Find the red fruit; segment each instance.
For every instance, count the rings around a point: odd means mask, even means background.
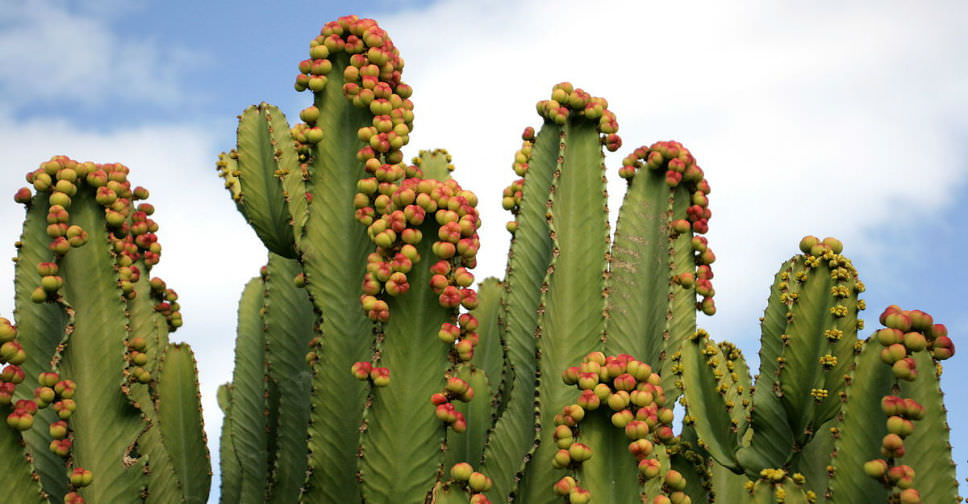
[[[0,345],[0,362],[8,362],[18,366],[24,362],[27,359],[22,346],[18,341],[9,341]]]
[[[656,438],[664,443],[668,443],[675,437],[672,428],[667,425],[662,426],[657,428],[655,432],[656,434]]]
[[[573,489],[578,485],[572,476],[564,476],[553,485],[553,491],[556,495],[563,496],[568,495],[572,489]]]
[[[904,455],[904,447],[903,440],[898,434],[889,433],[883,437],[881,451],[883,456],[890,457],[899,457]]]
[[[589,390],[595,387],[599,382],[599,373],[595,372],[581,372],[578,377],[578,387],[583,390]]]
[[[638,468],[641,474],[647,479],[652,479],[659,475],[661,471],[661,463],[656,459],[652,459],[646,458],[639,461]]]
[[[73,397],[76,389],[76,384],[71,380],[63,380],[54,384],[54,389],[58,396],[65,399],[69,399]]]
[[[882,459],[876,459],[868,461],[864,465],[864,470],[867,475],[873,478],[881,478],[888,471],[888,465],[886,461]]]
[[[55,398],[55,393],[52,388],[48,387],[37,387],[34,392],[35,400],[40,407],[45,407],[52,402]]]
[[[62,457],[66,457],[69,453],[72,446],[72,441],[69,439],[55,439],[49,444],[49,448],[51,452],[57,455]]]
[[[384,387],[390,384],[390,370],[385,367],[373,367],[370,372],[369,376],[372,382],[375,387]]]
[[[903,438],[906,437],[912,433],[914,429],[914,425],[911,421],[900,416],[892,416],[887,419],[887,428],[889,433],[896,434]]]
[[[672,489],[676,491],[681,491],[685,489],[686,483],[686,479],[678,471],[670,469],[664,476],[664,481],[667,486]]]
[[[456,286],[448,285],[442,291],[438,298],[439,304],[445,308],[456,308],[460,305],[462,300],[461,291]]]
[[[939,336],[934,341],[932,345],[932,357],[937,360],[945,360],[953,356],[955,352],[955,348],[951,339],[947,336]]]
[[[21,368],[18,365],[10,364],[5,366],[0,374],[0,382],[10,383],[15,385],[22,383],[25,378],[25,374]]]
[[[917,352],[923,350],[927,347],[927,341],[924,335],[920,332],[909,332],[903,334],[903,345],[911,352]]]
[[[884,325],[891,328],[897,329],[903,332],[908,332],[911,328],[911,320],[907,315],[901,312],[893,311],[884,318]]]
[[[630,397],[628,392],[624,390],[620,390],[615,393],[609,395],[606,400],[610,408],[615,411],[619,411],[624,409],[630,404]]]
[[[900,504],[921,504],[922,501],[919,492],[915,489],[909,488],[900,492],[899,496],[900,498]]]
[[[880,357],[885,364],[891,365],[906,358],[907,356],[907,349],[903,344],[895,343],[881,350]]]
[[[911,398],[906,398],[901,401],[898,414],[912,420],[919,420],[923,418],[925,413],[924,407]]]
[[[361,380],[365,380],[369,377],[373,367],[371,363],[363,361],[360,361],[353,364],[351,368],[351,372],[357,379]]]
[[[573,461],[581,463],[591,458],[592,456],[592,452],[591,448],[586,445],[582,443],[573,443],[569,449],[568,448],[568,453]]]
[[[904,400],[896,396],[888,395],[881,400],[881,407],[885,415],[890,416],[900,414],[903,410],[904,404]]]
[[[620,391],[630,391],[634,390],[637,384],[635,377],[628,373],[623,373],[613,379],[613,384],[616,389]]]
[[[678,234],[682,234],[687,232],[691,229],[691,225],[688,220],[680,219],[679,220],[673,221],[670,227],[673,232]]]
[[[555,454],[552,460],[552,466],[556,468],[563,468],[568,466],[571,462],[571,457],[569,451],[566,449],[559,449]]]
[[[457,481],[466,481],[470,478],[472,473],[474,472],[472,466],[468,463],[462,462],[456,464],[451,467],[450,472],[451,478]]]
[[[630,443],[628,447],[629,451],[636,459],[640,461],[652,454],[654,448],[653,443],[646,439],[645,436],[641,436]],[[629,425],[637,424],[640,421],[633,421]]]
[[[932,316],[920,310],[911,310],[904,313],[910,318],[912,329],[916,331],[927,331],[931,330],[934,324]]]
[[[15,193],[14,198],[15,202],[23,204],[27,204],[31,201],[32,195],[30,189],[26,187],[22,187]]]
[[[29,430],[33,425],[33,416],[31,412],[23,408],[15,408],[13,412],[8,415],[6,420],[9,427],[17,430],[24,431]]]
[[[2,382],[0,385],[0,406],[10,405],[13,395],[16,389],[16,385],[12,383],[8,382]]]
[[[646,422],[638,420],[634,420],[625,425],[625,435],[630,439],[648,442],[644,439],[651,430]],[[630,450],[632,449],[632,445],[630,445]],[[644,454],[648,456],[648,453]]]
[[[92,482],[93,476],[91,471],[78,467],[73,470],[69,477],[71,484],[75,487],[81,487],[88,486]]]
[[[591,495],[589,491],[580,487],[576,487],[571,490],[568,495],[568,500],[569,504],[588,504],[591,500]]]
[[[888,328],[884,328],[879,330],[875,333],[875,337],[880,344],[886,347],[902,342],[904,333],[900,330]]]
[[[451,428],[457,433],[461,433],[465,432],[467,428],[467,424],[465,419],[463,415],[459,412],[455,413],[456,418],[451,424]]]
[[[49,433],[52,438],[58,440],[66,438],[68,431],[68,426],[67,421],[59,420],[55,422],[50,424],[49,429]]]
[[[438,333],[438,338],[444,343],[450,344],[454,342],[459,337],[460,333],[460,329],[456,326],[450,323],[443,323]]]
[[[476,291],[469,289],[465,288],[460,290],[460,296],[461,298],[460,305],[469,310],[473,310],[478,306],[479,302]]]
[[[0,344],[15,340],[17,333],[16,327],[12,325],[10,321],[6,318],[0,317]]]
[[[450,377],[445,384],[444,389],[445,391],[450,393],[453,395],[461,395],[465,393],[470,387],[468,383],[464,380],[460,378],[456,377]]]
[[[611,422],[614,426],[618,428],[623,429],[635,418],[632,412],[626,408],[611,415]]]
[[[456,410],[453,404],[449,402],[447,402],[438,405],[435,410],[435,413],[438,419],[443,422],[450,423],[454,422],[456,419]]]
[[[64,500],[65,504],[85,504],[85,500],[76,492],[70,492],[64,495]]]
[[[593,390],[583,390],[576,403],[585,410],[593,411],[599,408],[602,400],[595,393]]]
[[[903,359],[896,362],[892,365],[892,371],[896,378],[908,381],[916,380],[917,374],[916,364],[913,358],[908,357],[908,358]]]
[[[492,485],[491,479],[479,472],[473,472],[468,479],[468,485],[471,490],[477,492],[484,492],[490,489]]]
[[[716,308],[715,303],[712,297],[707,297],[702,299],[699,306],[700,310],[707,316],[713,316],[716,312]]]

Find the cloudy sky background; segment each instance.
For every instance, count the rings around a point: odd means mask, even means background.
[[[758,323],[773,274],[804,234],[840,237],[866,284],[868,333],[887,304],[925,310],[947,325],[960,353],[947,362],[943,382],[960,482],[968,475],[968,400],[964,387],[968,303],[957,285],[968,284],[962,257],[967,246],[958,203],[968,192],[968,47],[968,7],[959,2],[878,2],[876,6],[823,1],[801,6],[766,6],[756,2],[614,2],[590,10],[583,1],[362,2],[354,13],[337,3],[276,2],[272,8],[240,3],[218,9],[206,2],[0,0],[0,189],[11,195],[24,183],[23,175],[56,153],[99,162],[121,161],[131,167],[133,183],[150,188],[165,252],[154,272],[179,292],[185,325],[172,339],[190,342],[197,354],[209,440],[217,441],[221,421],[214,390],[231,377],[236,303],[244,283],[265,262],[264,249],[233,206],[213,168],[218,152],[234,147],[235,117],[245,106],[266,100],[294,117],[310,100],[292,89],[297,63],[324,22],[349,12],[378,19],[407,60],[403,79],[413,86],[416,118],[408,155],[422,148],[446,147],[453,156],[459,181],[479,195],[484,224],[478,277],[502,274],[508,241],[499,193],[514,177],[510,165],[524,125],[539,125],[533,102],[547,97],[553,84],[565,80],[608,99],[626,146],[608,158],[613,212],[617,211],[624,186],[615,173],[621,157],[637,146],[671,138],[683,142],[697,158],[712,185],[710,242],[718,257],[715,267],[718,315],[699,320],[716,338],[733,340],[755,361],[758,344]],[[13,256],[23,210],[10,199],[0,205],[0,239]],[[12,263],[0,266],[0,316],[12,314]]]

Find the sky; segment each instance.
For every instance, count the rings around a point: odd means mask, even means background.
[[[452,153],[459,182],[478,194],[483,222],[477,277],[502,276],[508,243],[500,190],[515,178],[510,166],[524,125],[540,126],[533,103],[548,96],[552,85],[565,80],[606,99],[617,116],[625,146],[608,158],[612,212],[617,213],[624,184],[616,175],[621,157],[640,145],[674,138],[689,147],[712,186],[709,243],[716,253],[717,315],[699,321],[715,338],[735,341],[754,362],[758,348],[759,322],[773,274],[805,234],[839,237],[866,285],[868,335],[884,306],[926,310],[947,327],[960,352],[946,362],[943,383],[962,495],[968,468],[968,393],[959,385],[967,380],[968,303],[956,286],[968,283],[962,259],[968,240],[960,228],[959,202],[968,194],[968,41],[968,5],[957,2],[812,2],[808,3],[615,1],[592,8],[580,0],[354,2],[355,12],[337,2],[241,2],[0,0],[0,193],[11,194],[25,183],[23,176],[56,153],[98,162],[122,162],[131,168],[131,180],[150,189],[165,253],[154,271],[179,292],[185,324],[172,338],[192,344],[198,361],[206,425],[214,462],[221,419],[215,400],[216,386],[231,379],[236,305],[243,286],[265,261],[264,249],[231,202],[213,166],[219,152],[235,147],[235,117],[248,105],[267,100],[294,118],[311,99],[291,86],[311,39],[325,22],[348,13],[374,18],[387,30],[407,63],[402,78],[414,88],[415,126],[406,154],[442,146]],[[10,197],[0,204],[0,248],[13,256],[23,211]],[[0,264],[0,317],[12,314],[13,263]]]

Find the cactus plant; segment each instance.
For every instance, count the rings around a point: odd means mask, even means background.
[[[698,503],[853,502],[872,498],[891,503],[948,502],[958,499],[938,376],[955,348],[945,329],[924,312],[889,307],[880,318],[884,328],[861,341],[862,283],[838,240],[807,237],[775,276],[762,324],[759,376],[754,380],[740,351],[730,342],[715,343],[697,324],[697,312],[714,315],[713,252],[707,240],[710,186],[692,153],[678,142],[666,141],[636,148],[624,158],[617,174],[628,181],[614,236],[609,228],[604,151],[621,149],[617,118],[604,99],[562,82],[537,107],[541,128],[526,127],[512,165],[516,178],[502,195],[512,239],[504,278],[474,283],[479,248],[477,197],[452,178],[453,160],[444,150],[422,151],[408,165],[402,152],[413,126],[412,89],[401,80],[403,61],[387,34],[374,21],[350,16],[325,24],[300,65],[294,87],[314,94],[295,126],[273,105],[250,106],[239,117],[236,148],[219,156],[217,168],[233,201],[267,249],[267,262],[240,297],[233,380],[221,387],[221,502],[471,502],[573,503],[598,502]],[[124,166],[75,162],[58,156],[27,176],[37,193],[22,188],[14,197],[28,208],[17,268],[17,324],[0,319],[2,371],[0,449],[11,463],[0,479],[22,502],[201,502],[208,495],[207,463],[190,350],[168,342],[168,332],[181,324],[175,293],[147,273],[159,258],[151,205],[131,203],[148,195],[142,188],[131,189]],[[674,427],[676,401],[686,406],[682,426]]]
[[[468,303],[462,288],[470,286],[476,224],[472,194],[440,198],[429,178],[448,180],[450,158],[425,151],[408,167],[399,151],[413,126],[409,88],[400,81],[398,54],[386,34],[370,21],[347,17],[328,24],[310,45],[310,59],[301,62],[295,88],[314,91],[314,104],[299,114],[304,123],[290,128],[279,110],[264,103],[241,114],[237,149],[220,158],[219,171],[238,206],[272,253],[290,257],[297,284],[305,287],[318,319],[308,359],[314,375],[310,404],[308,472],[299,500],[483,502],[632,501],[669,502],[790,499],[811,500],[822,494],[847,503],[866,487],[850,484],[867,461],[838,429],[850,429],[862,399],[850,400],[852,376],[866,376],[857,335],[862,286],[837,240],[808,238],[801,245],[805,254],[786,263],[777,277],[764,318],[760,377],[754,385],[739,351],[729,343],[714,344],[696,322],[696,311],[714,315],[713,252],[704,236],[709,226],[709,185],[690,151],[675,141],[637,148],[624,159],[618,174],[629,181],[613,241],[608,225],[603,151],[621,148],[617,121],[606,102],[564,82],[554,87],[550,99],[537,103],[543,127],[526,129],[512,167],[519,178],[504,191],[503,204],[515,217],[507,226],[513,237],[505,279],[487,281]],[[268,389],[247,392],[260,409],[273,407],[273,383],[272,344],[253,372],[267,376]],[[928,468],[932,489],[953,482],[950,460]],[[684,392],[687,415],[679,435],[674,434],[672,406]],[[927,391],[938,428],[944,423],[936,382]],[[240,306],[240,314],[271,311],[271,291],[262,305]],[[891,389],[882,372],[877,380],[860,379],[886,395]],[[924,347],[952,348],[950,340],[928,335]],[[288,457],[270,438],[277,453],[262,452],[261,464]],[[944,428],[930,435],[932,446],[947,442]],[[353,375],[366,382],[368,393],[347,381]],[[830,479],[826,468],[830,453],[838,453]],[[255,337],[251,353],[262,356],[262,340]],[[912,368],[906,353],[897,368]],[[899,480],[881,476],[885,488]],[[236,415],[225,417],[235,432]],[[225,393],[235,399],[238,383]],[[359,295],[364,309],[353,308]]]
[[[205,502],[209,491],[208,453],[202,426],[196,369],[189,346],[169,342],[168,334],[182,324],[176,295],[160,278],[149,278],[150,270],[160,259],[161,247],[157,240],[153,206],[142,201],[149,195],[143,187],[131,187],[125,165],[81,162],[57,155],[26,176],[35,192],[23,187],[14,198],[26,206],[26,217],[16,259],[16,324],[0,318],[2,330],[3,393],[0,399],[7,421],[0,429],[5,464],[2,479],[16,502]]]

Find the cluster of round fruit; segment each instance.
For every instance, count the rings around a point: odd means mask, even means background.
[[[300,91],[308,89],[318,94],[324,90],[335,64],[339,66],[341,62],[335,59],[341,53],[349,54],[349,60],[342,70],[342,94],[356,107],[368,109],[373,115],[371,125],[358,129],[358,137],[366,144],[358,152],[359,159],[364,162],[381,157],[391,164],[400,163],[403,159],[400,149],[409,142],[409,134],[413,127],[413,104],[409,99],[413,88],[400,81],[403,62],[398,51],[384,30],[373,19],[360,19],[355,16],[347,16],[325,24],[319,36],[310,42],[310,58],[301,62],[295,86]],[[317,106],[310,106],[299,114],[304,123],[293,126],[292,133],[297,143],[297,149],[304,159],[311,156],[311,146],[324,140],[324,132],[318,123],[321,112]]]
[[[882,345],[881,360],[892,368],[896,380],[915,381],[918,375],[915,360],[911,355],[925,350],[934,359],[938,361],[950,358],[954,353],[954,345],[948,336],[946,327],[941,324],[935,324],[931,315],[919,310],[904,310],[892,304],[880,315],[880,322],[886,327],[876,332],[873,339]],[[914,421],[924,418],[925,408],[912,398],[903,398],[889,393],[881,401],[882,410],[887,417],[886,424],[888,433],[882,439],[881,454],[884,458],[873,459],[865,463],[864,470],[869,476],[897,489],[896,500],[904,504],[919,504],[921,500],[919,491],[913,488],[915,472],[909,465],[896,464],[896,459],[905,456],[904,439],[914,432]]]
[[[73,398],[76,392],[76,384],[72,380],[64,379],[56,372],[43,372],[38,375],[38,386],[34,391],[34,399],[22,399],[12,402],[17,386],[27,378],[21,366],[26,360],[26,354],[22,346],[17,340],[17,328],[7,319],[0,316],[0,364],[6,364],[0,372],[0,407],[12,406],[12,411],[6,416],[6,422],[9,427],[20,431],[30,430],[34,425],[34,418],[38,410],[51,406],[57,414],[58,420],[50,424],[48,429],[51,439],[49,450],[54,454],[65,458],[69,456],[74,441],[68,422],[77,406]],[[71,486],[77,488],[91,484],[92,479],[91,472],[77,466],[70,475]],[[76,493],[72,491],[65,496],[65,502],[83,504],[83,499]]]
[[[88,231],[75,224],[70,224],[70,209],[75,200],[84,201],[81,191],[94,191],[94,199],[104,210],[106,229],[114,254],[115,267],[118,272],[118,285],[126,299],[132,299],[137,295],[134,287],[141,275],[137,262],[142,261],[147,270],[160,261],[161,246],[157,239],[158,224],[149,217],[155,212],[152,204],[140,203],[135,207],[134,202],[148,198],[148,190],[142,187],[132,187],[128,177],[129,169],[121,163],[96,164],[91,162],[79,162],[64,156],[55,156],[27,175],[27,179],[38,193],[47,193],[47,234],[51,239],[49,249],[54,255],[54,261],[38,263],[37,270],[41,279],[40,284],[31,294],[33,301],[40,303],[55,300],[64,281],[59,274],[58,261],[73,248],[83,246],[88,241]],[[171,295],[157,296],[162,305],[155,308],[165,316],[171,331],[181,326],[181,315],[176,304],[161,297],[177,297],[172,291]],[[15,200],[29,206],[35,198],[26,186],[16,193]]]
[[[450,484],[465,488],[470,493],[469,504],[491,504],[488,498],[483,494],[493,486],[492,479],[480,472],[474,471],[473,467],[468,462],[462,462],[453,465],[450,470],[451,481]]]
[[[580,88],[576,88],[570,83],[564,82],[553,86],[551,99],[539,101],[537,107],[538,114],[548,121],[558,125],[564,125],[570,117],[577,117],[597,122],[596,129],[601,135],[600,141],[611,153],[618,149],[622,142],[617,132],[618,124],[614,113],[609,110],[607,100],[600,97],[594,97]],[[515,173],[519,178],[503,190],[502,206],[516,216],[519,212],[523,195],[524,177],[530,167],[536,135],[535,128],[528,126],[522,134],[522,146],[515,154],[512,166]],[[509,232],[515,232],[517,228],[517,221],[509,221],[506,226]]]
[[[564,125],[570,117],[576,117],[595,122],[597,131],[602,135],[600,140],[609,152],[613,152],[620,148],[622,141],[617,133],[618,125],[615,114],[608,109],[608,103],[606,99],[599,97],[594,97],[580,88],[575,88],[569,81],[554,85],[550,100],[544,100],[537,102],[536,106],[538,114],[548,121],[558,125]]]
[[[672,192],[670,198],[674,196],[677,188],[683,187],[689,195],[691,205],[687,207],[685,218],[676,218],[672,215],[668,224],[671,240],[686,233],[703,234],[708,233],[708,223],[711,218],[708,196],[711,190],[703,171],[696,162],[690,151],[677,141],[661,141],[648,146],[641,146],[623,159],[619,173],[621,177],[631,180],[640,169],[646,167],[651,171],[664,174],[666,183]],[[715,291],[711,282],[713,274],[710,266],[716,258],[705,237],[693,236],[690,241],[697,267],[695,271],[682,273],[672,279],[675,283],[687,289],[695,287],[696,293],[703,297],[697,304],[697,309],[708,315],[713,315],[716,310],[714,299]]]
[[[433,243],[432,252],[437,260],[430,268],[432,275],[430,284],[441,306],[456,310],[460,305],[469,310],[477,306],[477,294],[471,287],[474,279],[468,269],[476,266],[476,255],[480,245],[478,233],[480,219],[476,208],[477,198],[472,192],[463,190],[452,178],[443,182],[431,179],[409,178],[398,181],[405,171],[398,165],[382,165],[376,172],[377,176],[360,180],[356,198],[357,218],[367,226],[367,234],[378,249],[367,258],[367,272],[363,278],[361,302],[369,317],[375,321],[386,322],[390,315],[385,296],[395,297],[409,291],[408,273],[421,259],[417,247],[423,239],[424,232],[435,232],[437,240]],[[429,225],[428,215],[433,215],[437,226]]]
[[[581,392],[576,402],[563,408],[562,412],[555,416],[554,442],[558,449],[552,460],[553,467],[575,469],[593,456],[592,448],[578,441],[580,434],[578,426],[587,415],[605,405],[612,411],[611,420],[612,425],[623,430],[630,441],[628,449],[637,462],[640,473],[647,479],[655,478],[662,473],[661,463],[653,453],[655,443],[665,444],[673,440],[674,434],[671,425],[674,419],[673,410],[665,406],[666,399],[659,375],[647,364],[625,354],[607,357],[601,352],[592,352],[585,357],[579,366],[568,367],[561,376],[566,384],[578,386]],[[553,489],[556,494],[567,497],[571,504],[588,502],[591,497],[587,489],[581,488],[572,476],[565,476],[556,483]],[[676,502],[686,503],[683,491],[685,480],[678,472],[670,470],[665,473],[664,488]]]
[[[461,412],[457,411],[452,401],[456,400],[467,403],[474,397],[474,389],[464,380],[458,377],[447,377],[444,388],[442,392],[433,394],[431,398],[431,403],[435,406],[437,418],[449,426],[456,432],[461,433],[466,431],[467,427],[466,419]]]

